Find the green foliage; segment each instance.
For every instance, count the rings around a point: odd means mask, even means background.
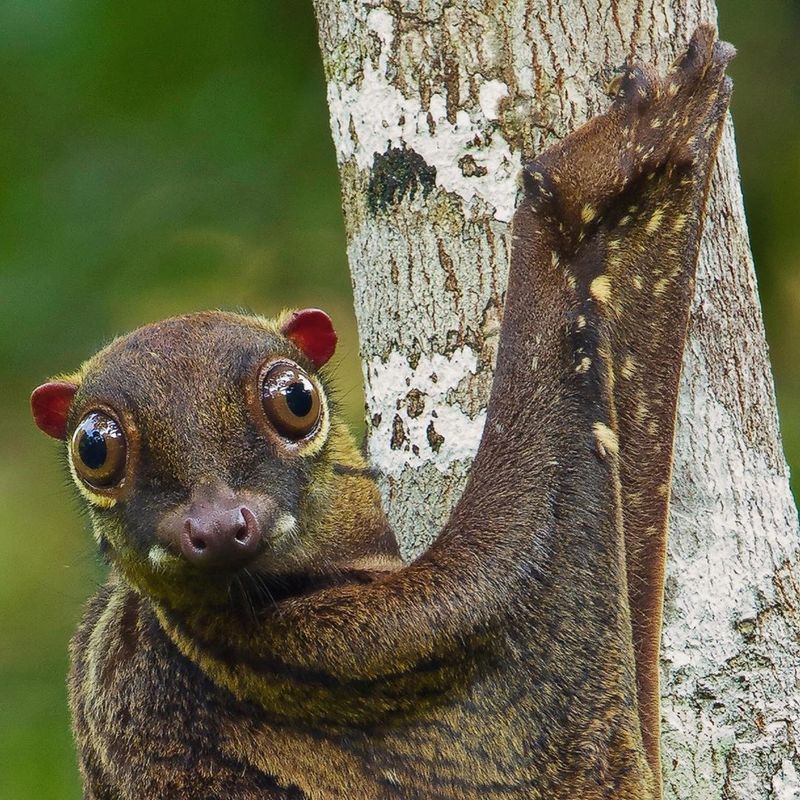
[[[270,315],[286,305],[320,305],[332,313],[343,338],[337,355],[345,408],[354,425],[360,425],[362,400],[335,161],[329,133],[323,80],[310,4],[277,0],[239,0],[218,4],[49,0],[6,0],[0,4],[0,359],[3,391],[0,396],[0,619],[0,797],[17,800],[79,797],[63,684],[67,644],[85,598],[102,575],[85,522],[76,512],[65,477],[55,466],[56,447],[30,424],[27,400],[30,390],[53,373],[72,369],[114,334],[165,316],[206,307],[249,308]],[[795,67],[800,10],[789,2],[759,4],[757,15],[750,0],[720,1],[721,32],[741,50],[731,70],[737,85],[733,101],[748,209],[790,460],[800,460],[800,227],[794,222],[800,202],[800,72]]]
[[[797,40],[800,35],[800,4],[785,1],[754,4],[746,0],[718,0],[721,35],[738,46],[739,54],[730,67],[735,84],[732,105],[745,201],[775,381],[786,455],[793,472],[792,486],[796,497],[800,491],[800,226],[797,222],[800,205],[800,69],[797,58]]]

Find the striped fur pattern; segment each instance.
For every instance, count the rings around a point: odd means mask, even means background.
[[[98,540],[110,556],[111,579],[91,602],[72,645],[71,704],[87,800],[150,798],[279,798],[283,800],[507,800],[513,798],[650,800],[659,797],[657,647],[676,391],[708,181],[731,88],[723,73],[733,51],[704,26],[696,33],[686,54],[663,79],[642,67],[627,70],[611,108],[525,167],[525,198],[515,216],[511,271],[496,374],[484,435],[466,490],[434,545],[413,564],[400,565],[373,477],[335,412],[327,379],[267,321],[217,313],[180,318],[137,331],[101,352],[80,371],[69,431],[89,405],[107,404],[125,421],[133,453],[126,493],[112,507],[87,497]],[[168,553],[151,559],[154,528],[201,482],[218,482],[293,521],[246,577],[199,575]],[[328,428],[304,449],[286,450],[253,423],[243,384],[266,353],[286,354],[307,369],[327,398]]]

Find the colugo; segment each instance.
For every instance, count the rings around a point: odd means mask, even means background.
[[[59,441],[109,569],[108,581],[89,603],[71,648],[70,704],[87,800],[266,798],[285,800],[647,799],[660,797],[657,670],[666,525],[677,387],[709,180],[731,89],[724,70],[734,51],[701,26],[666,78],[643,66],[630,66],[619,81],[611,108],[523,167],[524,197],[514,217],[511,266],[495,376],[483,437],[465,490],[433,545],[410,565],[401,562],[375,478],[337,410],[325,366],[335,349],[336,335],[327,314],[311,308],[272,319],[218,312],[199,313],[149,325],[111,343],[74,373],[47,382],[32,393],[33,417],[42,430]]]

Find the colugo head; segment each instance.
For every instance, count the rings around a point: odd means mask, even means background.
[[[226,602],[232,577],[245,572],[265,584],[272,577],[318,571],[353,554],[353,543],[344,536],[338,545],[326,524],[337,503],[335,463],[350,459],[355,470],[364,466],[343,421],[338,419],[322,369],[335,350],[336,334],[327,313],[310,308],[273,319],[220,312],[197,313],[149,325],[117,339],[84,364],[77,373],[45,383],[32,393],[33,419],[46,434],[64,441],[68,468],[90,512],[96,538],[125,575],[137,588],[178,601]]]

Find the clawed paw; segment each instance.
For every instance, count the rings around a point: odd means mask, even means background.
[[[688,162],[705,150],[727,107],[732,84],[725,76],[726,67],[735,54],[735,49],[728,43],[717,41],[714,27],[702,24],[695,32],[686,49],[675,61],[664,78],[659,78],[651,68],[635,64],[628,68],[616,85],[616,94],[610,117],[619,116],[624,123],[622,132],[628,136],[627,149],[634,148],[643,171],[667,160],[675,162]]]
[[[562,230],[575,237],[601,217],[605,208],[643,176],[651,177],[663,169],[680,181],[679,172],[691,181],[705,173],[705,168],[687,172],[685,168],[697,163],[707,165],[717,146],[721,123],[728,106],[731,84],[724,71],[735,52],[733,46],[717,41],[714,28],[704,24],[697,29],[684,53],[678,58],[666,75],[661,76],[650,66],[632,65],[614,82],[615,98],[608,112],[596,117],[526,165],[523,175],[527,198],[539,214],[559,220]]]

